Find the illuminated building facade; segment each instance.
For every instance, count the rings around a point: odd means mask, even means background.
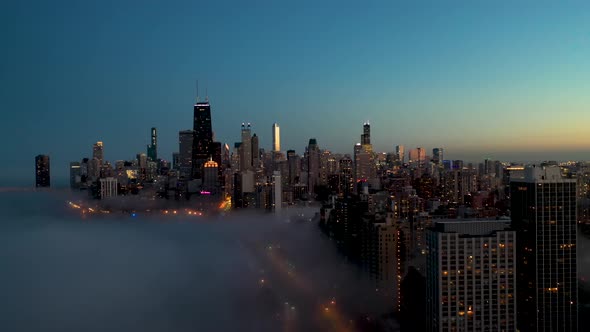
[[[274,152],[278,152],[281,151],[280,142],[280,128],[278,124],[276,123],[274,123],[272,127],[273,146],[273,150]]]
[[[516,232],[510,230],[510,221],[488,220],[463,220],[461,221],[443,221],[435,222],[434,227],[427,231],[426,300],[427,331],[516,331]]]
[[[98,160],[100,164],[102,164],[104,160],[104,151],[103,142],[99,141],[93,145],[93,159],[97,159]]]
[[[117,187],[118,182],[116,178],[111,177],[107,177],[105,178],[101,178],[100,181],[100,198],[102,199],[112,197],[116,197],[117,195]]]

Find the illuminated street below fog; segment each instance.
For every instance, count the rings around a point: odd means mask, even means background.
[[[0,309],[5,314],[0,321],[0,331],[164,331],[236,331],[353,331],[351,321],[372,312],[379,304],[371,284],[336,252],[335,246],[321,234],[314,223],[307,221],[317,209],[308,209],[304,220],[291,220],[286,212],[281,218],[270,214],[242,213],[211,217],[136,215],[111,214],[82,218],[71,210],[60,195],[24,192],[0,195],[5,216],[0,225],[0,249],[2,253],[3,272],[0,276]]]

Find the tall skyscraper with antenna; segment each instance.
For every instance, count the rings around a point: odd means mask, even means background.
[[[193,178],[198,179],[202,179],[202,169],[204,164],[213,155],[211,150],[213,139],[210,104],[207,96],[206,102],[200,102],[197,96],[197,101],[194,105],[193,112],[193,127],[194,133],[192,157],[192,166]]]
[[[280,128],[278,124],[279,123],[274,123],[272,127],[273,145],[273,150],[274,152],[278,152],[281,150],[280,145]]]

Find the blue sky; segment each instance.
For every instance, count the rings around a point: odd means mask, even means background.
[[[213,127],[218,141],[232,143],[239,139],[240,122],[251,122],[264,148],[270,148],[272,122],[280,123],[284,149],[292,148],[301,153],[309,138],[316,137],[320,147],[347,153],[360,138],[363,121],[371,121],[373,144],[378,151],[389,151],[396,145],[433,147],[444,146],[448,158],[478,160],[488,157],[503,159],[590,159],[590,4],[586,2],[507,2],[416,1],[411,4],[392,1],[77,1],[7,1],[0,11],[0,107],[4,119],[0,124],[0,138],[2,142],[0,185],[19,179],[32,182],[34,155],[41,153],[51,154],[54,175],[67,176],[67,162],[91,155],[92,142],[103,140],[106,160],[129,159],[144,150],[149,141],[149,127],[156,126],[159,131],[160,155],[168,160],[177,148],[177,131],[190,128],[197,77],[204,97],[206,87],[212,106]]]

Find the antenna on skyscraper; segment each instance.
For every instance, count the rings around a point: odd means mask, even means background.
[[[206,102],[208,102],[209,101],[208,96],[208,91],[206,87]]]
[[[198,104],[199,100],[199,91],[198,80],[196,80],[196,101]]]

